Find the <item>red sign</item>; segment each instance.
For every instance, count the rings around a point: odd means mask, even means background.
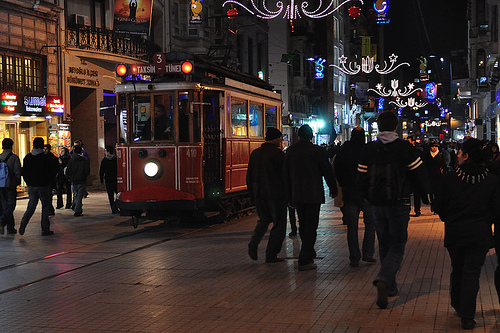
[[[186,68],[193,68],[193,64],[187,61],[182,63],[148,64],[130,64],[130,74],[134,75],[143,74],[147,75],[156,74],[183,73],[187,74],[191,71],[186,72]]]

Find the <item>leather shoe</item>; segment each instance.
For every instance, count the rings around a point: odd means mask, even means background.
[[[54,233],[53,231],[49,230],[44,230],[46,231],[42,231],[41,235],[42,233],[42,237],[43,236],[53,235]]]
[[[350,267],[359,267],[359,262],[355,261],[351,261],[350,263]]]
[[[19,229],[19,233],[20,235],[24,235],[27,224],[28,223],[24,223],[22,222]]]
[[[385,283],[381,281],[378,281],[374,284],[377,288],[377,298],[376,303],[379,308],[383,309],[387,308],[388,302],[388,289],[386,283]]]
[[[60,205],[62,206],[56,206],[56,209],[60,209],[64,206]]]
[[[13,230],[7,230],[7,234],[17,234],[17,230],[15,229],[11,229]]]
[[[249,243],[248,246],[248,255],[249,255],[251,259],[256,260],[258,259],[258,255],[257,252],[258,246],[253,243]]]
[[[397,288],[396,289],[392,291],[388,291],[388,297],[394,297],[398,295],[399,291]]]
[[[298,267],[299,271],[300,271],[316,270],[317,269],[317,265],[314,263],[308,263],[310,264],[303,265],[299,265]]]
[[[74,213],[75,218],[76,217],[83,216],[83,214],[81,213]]]
[[[288,236],[291,237],[297,236],[297,231],[291,231]]]
[[[476,322],[472,319],[468,319],[462,318],[461,321],[461,325],[462,329],[474,329],[476,324]]]
[[[265,262],[268,263],[274,263],[283,262],[286,260],[283,258],[277,257],[273,257],[271,258],[266,258]]]
[[[366,262],[373,263],[377,262],[376,261],[376,259],[372,257],[363,257],[362,260]]]

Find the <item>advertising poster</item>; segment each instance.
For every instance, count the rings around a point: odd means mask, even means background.
[[[120,32],[125,32],[133,34],[139,34],[148,35],[149,33],[152,10],[152,4],[153,0],[115,0],[114,21],[114,30]]]

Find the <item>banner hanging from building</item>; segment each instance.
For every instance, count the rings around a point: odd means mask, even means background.
[[[115,0],[114,21],[114,30],[118,32],[125,32],[135,34],[149,35],[153,0]]]

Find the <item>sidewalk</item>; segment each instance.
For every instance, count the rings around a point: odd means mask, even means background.
[[[284,263],[264,264],[266,237],[259,248],[259,261],[252,261],[247,254],[247,245],[257,217],[253,215],[223,224],[204,228],[150,221],[134,230],[129,218],[111,215],[105,192],[95,192],[84,200],[84,217],[73,217],[71,210],[58,210],[51,225],[56,235],[45,237],[40,236],[39,211],[35,214],[24,235],[5,235],[0,238],[0,328],[2,332],[461,332],[459,318],[454,315],[448,296],[450,264],[447,252],[443,245],[443,223],[424,206],[422,216],[410,220],[408,249],[398,279],[400,292],[398,297],[391,298],[387,309],[381,310],[375,305],[376,289],[371,285],[380,265],[363,263],[357,268],[350,268],[346,240],[346,228],[342,225],[340,211],[330,202],[323,205],[316,247],[318,271],[298,272],[296,259],[300,246],[300,239],[287,237],[281,255],[288,258]],[[498,332],[500,327],[497,323],[500,307],[493,283],[493,273],[497,256],[491,250],[482,273],[476,318],[477,327],[473,332]],[[15,222],[20,221],[27,200],[19,200]]]

